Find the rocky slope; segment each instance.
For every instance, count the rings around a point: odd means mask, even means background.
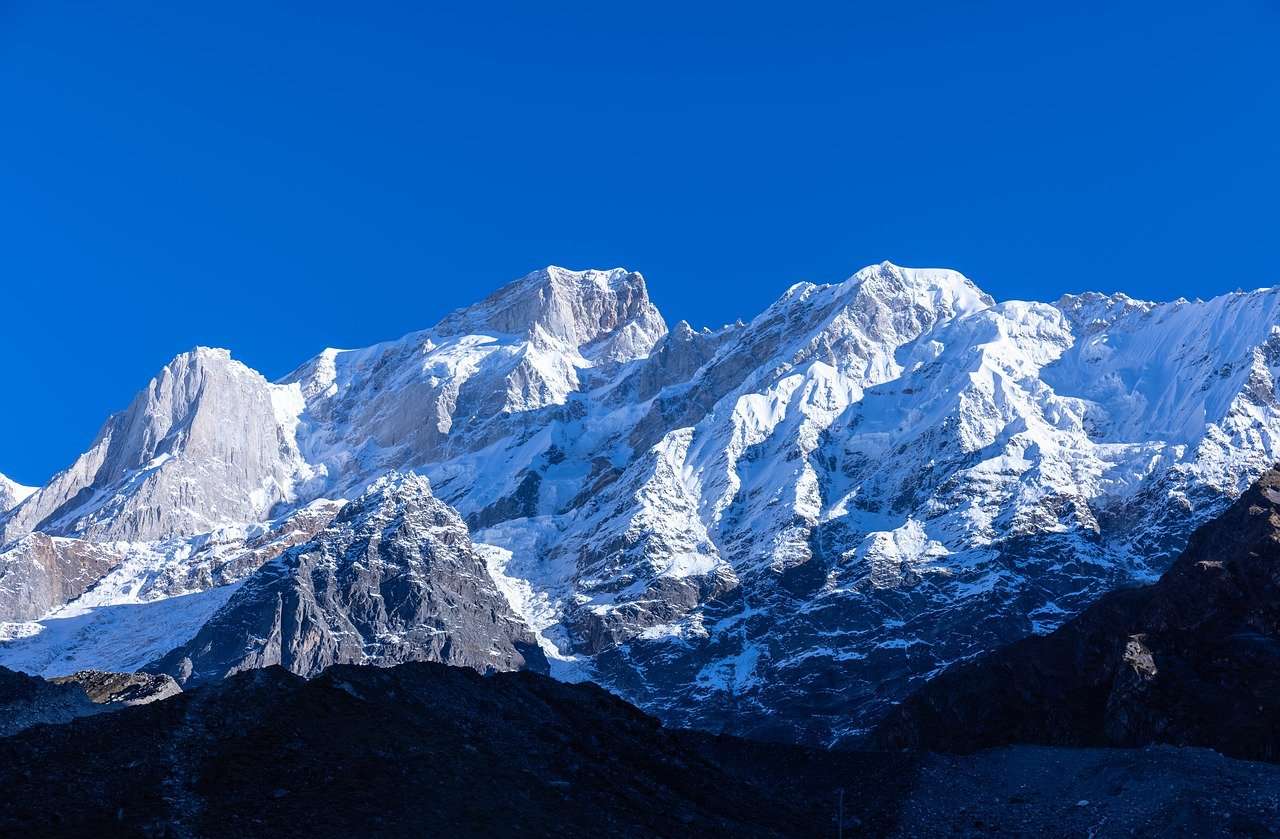
[[[1047,303],[996,302],[955,271],[899,268],[885,262],[834,285],[797,284],[752,321],[714,330],[666,329],[638,274],[626,271],[538,270],[422,332],[360,350],[325,350],[274,385],[217,351],[200,350],[175,360],[77,463],[0,519],[6,541],[37,531],[70,538],[158,541],[274,520],[314,498],[348,499],[390,469],[416,471],[470,524],[495,584],[556,663],[603,683],[670,721],[829,744],[853,737],[933,673],[1023,636],[1049,631],[1109,590],[1156,579],[1199,525],[1220,512],[1280,455],[1280,290],[1160,304],[1090,293]],[[230,596],[211,576],[192,582],[207,603]],[[54,655],[62,642],[45,620],[28,629]],[[189,621],[175,619],[171,647],[187,641]]]
[[[878,746],[965,751],[1012,742],[1076,745],[1142,746],[1151,743],[1204,746],[1235,756],[1280,762],[1280,470],[1269,471],[1219,518],[1197,530],[1183,553],[1155,585],[1114,592],[1048,636],[1030,638],[941,674],[893,712],[874,734]]]
[[[340,665],[307,682],[277,667],[246,672],[160,702],[0,738],[0,833],[33,837],[103,835],[368,836],[834,836],[842,791],[844,836],[1138,836],[1269,835],[1280,812],[1280,767],[1234,761],[1198,749],[1104,750],[1013,748],[960,757],[825,751],[663,728],[657,721],[593,685],[567,685],[526,671],[482,676],[472,670],[416,662],[387,669]]]
[[[489,672],[527,668],[546,672],[548,664],[536,640],[489,577],[484,557],[471,544],[465,522],[450,508],[433,497],[427,480],[417,475],[394,473],[379,479],[312,540],[292,548],[257,570],[190,640],[147,669],[170,674],[183,684],[214,680],[248,669],[277,665],[304,676],[314,676],[335,663],[391,665],[407,661],[437,661]]]
[[[0,621],[14,622],[35,620],[47,614],[53,609],[77,598],[123,560],[122,553],[112,547],[82,540],[53,537],[41,532],[34,532],[20,538],[0,551]]]
[[[117,710],[124,707],[147,704],[177,695],[182,689],[168,676],[81,671],[73,675],[50,681],[0,667],[0,737],[6,737],[38,725],[62,724],[76,718]]]
[[[471,670],[419,663],[385,669],[339,666],[308,682],[277,667],[239,674],[171,700],[0,740],[0,832],[33,836],[103,835],[370,836],[474,836],[507,833],[524,836],[814,835],[829,824],[831,795],[841,776],[882,777],[885,791],[897,788],[892,771],[913,765],[908,757],[871,761],[859,755],[826,755],[785,748],[767,752],[744,742],[722,749],[713,739],[660,728],[656,721],[592,685],[571,686],[529,673],[501,673],[486,678]],[[848,817],[881,824],[889,817],[886,798],[850,803]]]

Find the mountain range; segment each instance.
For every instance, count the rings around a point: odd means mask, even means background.
[[[274,662],[309,675],[329,664],[444,660],[495,670],[535,667],[567,680],[594,680],[670,723],[829,746],[854,740],[934,674],[1020,638],[1051,632],[1110,590],[1154,581],[1205,524],[1280,458],[1280,288],[1159,304],[1090,292],[1049,303],[996,301],[956,271],[902,268],[885,262],[834,285],[795,284],[756,318],[710,330],[664,323],[639,273],[544,268],[423,330],[364,350],[324,350],[275,383],[220,350],[199,348],[172,359],[69,467],[35,490],[0,482],[0,664],[49,677],[85,670],[152,670],[195,682]]]

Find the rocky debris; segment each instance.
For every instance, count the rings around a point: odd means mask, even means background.
[[[94,583],[122,561],[123,555],[111,546],[74,539],[64,539],[37,532],[26,535],[0,551],[0,621],[29,621],[42,617],[52,609],[80,596]]]
[[[1233,756],[1280,762],[1280,469],[1266,473],[1220,517],[1197,530],[1185,551],[1155,585],[1114,592],[1047,636],[1029,638],[941,674],[896,709],[877,729],[872,740],[881,747],[963,751],[1007,743],[1138,746],[1154,743],[1209,747]]]
[[[141,705],[170,698],[182,692],[181,687],[170,676],[141,673],[116,673],[88,670],[82,670],[68,676],[54,678],[49,680],[51,684],[79,686],[93,703],[100,705],[118,704],[125,706]]]
[[[1077,837],[1194,837],[1217,836],[1263,837],[1280,835],[1280,766],[1232,760],[1206,749],[1163,747],[1140,749],[1083,749],[1020,746],[982,751],[968,756],[932,755],[925,757],[908,795],[900,802],[898,823],[889,836],[911,839],[993,836],[1038,837],[1045,839],[1073,839]]]
[[[193,638],[145,670],[172,675],[181,684],[215,680],[243,670],[277,664],[303,676],[314,676],[333,664],[349,662],[387,666],[407,661],[436,661],[471,667],[484,672],[528,668],[546,672],[548,664],[530,629],[516,616],[488,573],[485,560],[472,544],[465,524],[454,510],[432,496],[428,480],[417,475],[394,473],[377,480],[362,496],[350,502],[315,539],[290,549],[251,575]]]

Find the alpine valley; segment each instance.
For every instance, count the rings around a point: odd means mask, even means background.
[[[753,320],[709,330],[665,323],[638,273],[544,268],[419,332],[360,350],[326,349],[274,383],[224,351],[199,347],[168,362],[75,462],[37,489],[0,479],[0,666],[51,678],[87,671],[149,671],[188,686],[275,664],[310,678],[331,665],[440,661],[488,672],[531,668],[567,681],[594,681],[671,724],[823,746],[853,742],[934,674],[1026,636],[1049,633],[1113,589],[1153,582],[1185,547],[1193,530],[1221,513],[1280,457],[1280,288],[1159,304],[1091,292],[1050,303],[995,301],[958,272],[879,264],[835,285],[796,284]]]

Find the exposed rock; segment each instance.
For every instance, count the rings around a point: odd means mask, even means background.
[[[136,541],[197,534],[223,525],[268,519],[277,504],[294,499],[298,485],[313,474],[300,458],[293,434],[304,402],[297,386],[275,386],[219,349],[197,348],[172,360],[126,410],[109,418],[89,451],[0,520],[0,545],[36,530],[51,534],[105,540]]]
[[[386,666],[408,661],[436,661],[472,667],[483,672],[528,668],[546,671],[546,659],[529,629],[514,613],[489,576],[484,558],[473,548],[466,526],[455,511],[433,497],[427,479],[397,472],[379,479],[359,498],[347,504],[327,528],[311,541],[292,548],[254,573],[191,640],[146,669],[173,675],[182,684],[214,680],[248,669],[279,664],[303,676],[314,676],[332,664],[353,662]]]
[[[169,698],[182,692],[181,687],[170,676],[141,673],[112,673],[99,671],[85,670],[69,675],[48,680],[54,684],[79,686],[93,703],[100,705],[117,705],[130,706],[147,704]]]
[[[181,692],[181,688],[170,677],[130,673],[109,673],[97,671],[82,671],[64,678],[48,680],[0,667],[0,737],[6,737],[36,725],[61,724],[80,717],[103,713],[128,706],[146,704],[171,697]]]
[[[0,737],[6,737],[35,725],[61,722],[101,711],[79,686],[55,684],[40,678],[0,667]]]
[[[964,751],[1007,743],[1138,746],[1155,743],[1209,747],[1233,756],[1280,761],[1280,470],[1268,472],[1220,517],[1197,530],[1185,551],[1155,585],[1115,592],[1047,636],[1030,638],[938,676],[894,711],[873,735],[880,746]]]
[[[102,545],[80,540],[60,538],[37,532],[24,536],[0,552],[0,621],[27,621],[39,619],[53,608],[79,596],[94,583],[123,560],[122,554],[110,545]]]

